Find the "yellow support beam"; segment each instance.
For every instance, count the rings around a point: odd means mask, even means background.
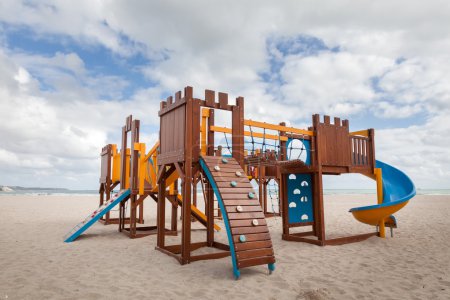
[[[120,181],[120,170],[121,166],[120,159],[120,153],[118,153],[116,144],[113,144],[112,147],[112,178],[111,178],[113,183],[119,181]]]
[[[374,174],[376,179],[377,191],[377,200],[378,204],[382,204],[383,202],[383,194],[382,169],[380,168],[375,168],[374,170]],[[385,238],[385,221],[383,218],[379,223],[379,235],[381,238]]]
[[[350,132],[350,135],[355,136],[363,136],[368,137],[369,135],[369,130],[362,130],[358,131]]]
[[[288,137],[284,136],[280,136],[271,134],[265,134],[257,132],[244,131],[244,136],[252,136],[258,138],[264,138],[269,140],[273,140],[288,141]],[[230,128],[215,126],[211,126],[210,130],[217,132],[227,133],[231,134],[232,130]]]
[[[207,151],[207,119],[209,118],[210,114],[210,109],[206,108],[203,108],[202,111],[202,116],[200,132],[201,132],[201,153],[202,155],[206,155]]]
[[[314,136],[314,132],[312,131],[290,127],[279,125],[271,124],[269,123],[250,120],[244,120],[244,125],[260,128],[264,128],[266,129],[280,131],[298,134],[301,134],[310,136]]]
[[[151,156],[157,152],[158,146],[159,148],[160,143],[158,140],[155,144],[147,154],[145,157],[145,160],[148,160]]]
[[[206,222],[207,220],[207,219],[206,215],[195,206],[196,205],[191,204],[191,209],[195,214],[196,212],[197,216]],[[218,225],[214,223],[214,228],[216,231],[220,231],[221,229],[222,228]],[[183,203],[183,199],[181,195],[179,193],[177,196],[179,202]]]
[[[146,158],[144,154],[145,154],[146,145],[143,143],[134,143],[134,149],[139,151],[138,166],[139,194],[142,195],[144,194],[144,187],[146,175],[146,164],[147,160],[144,158]]]

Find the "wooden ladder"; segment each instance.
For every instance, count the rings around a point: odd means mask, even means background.
[[[210,177],[206,174],[214,189],[219,202],[222,202],[224,208],[222,212],[230,243],[230,249],[233,247],[235,254],[236,264],[238,269],[257,265],[268,264],[270,272],[274,269],[275,258],[269,231],[265,217],[256,194],[251,184],[244,171],[235,159],[230,157],[224,157],[204,156],[202,158],[209,172]]]

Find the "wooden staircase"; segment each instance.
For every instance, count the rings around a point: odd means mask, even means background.
[[[227,230],[233,262],[237,269],[238,274],[240,269],[252,266],[268,264],[270,272],[274,270],[275,257],[270,236],[265,217],[256,194],[245,172],[234,158],[228,157],[205,156],[201,158],[201,163],[206,176],[213,187],[218,201],[221,208],[224,221]]]

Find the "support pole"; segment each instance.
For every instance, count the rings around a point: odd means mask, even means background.
[[[166,175],[166,166],[161,164],[162,172],[163,172],[160,178],[158,191],[157,214],[157,247],[164,248],[165,244],[165,208],[166,178],[165,173]]]

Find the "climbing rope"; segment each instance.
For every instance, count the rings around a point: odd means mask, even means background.
[[[230,154],[232,153],[231,148],[229,145],[226,133],[224,131],[224,135],[226,143],[227,148]]]
[[[253,155],[255,151],[255,143],[253,135],[252,127],[250,125],[249,127],[251,138],[252,147],[251,154]]]
[[[263,128],[263,136],[262,149],[262,153],[266,152],[265,151],[264,147],[265,148],[267,149],[265,141],[266,137],[266,130],[267,129]]]
[[[275,214],[275,211],[274,198],[272,192],[276,191],[276,193],[278,190],[275,185],[275,183],[272,183],[273,188],[274,189],[270,188],[270,183],[273,181],[269,179],[268,186],[269,197],[271,201],[272,210]],[[277,194],[277,200],[279,206],[279,199],[278,192]]]

